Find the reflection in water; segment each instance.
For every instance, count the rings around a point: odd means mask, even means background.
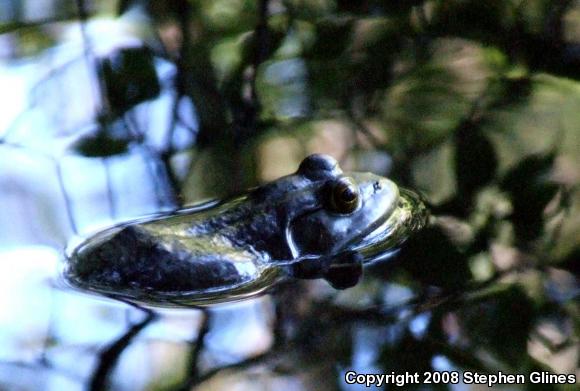
[[[76,147],[97,132],[99,125],[86,120],[94,117],[98,106],[90,87],[95,81],[89,65],[80,58],[60,58],[60,49],[56,48],[35,62],[2,65],[0,75],[14,85],[14,92],[29,90],[31,95],[19,97],[4,88],[0,154],[0,182],[5,190],[0,195],[4,211],[0,216],[0,363],[0,386],[12,389],[75,390],[104,385],[106,380],[98,375],[100,369],[110,367],[113,389],[143,389],[153,384],[163,386],[192,375],[189,363],[203,372],[234,364],[267,351],[273,344],[274,307],[271,298],[263,297],[233,306],[212,309],[207,334],[201,335],[205,314],[199,311],[163,311],[142,330],[135,329],[145,317],[141,310],[105,299],[100,299],[64,289],[58,283],[63,249],[75,234],[84,235],[119,221],[175,207],[171,197],[163,192],[169,188],[162,166],[156,159],[156,151],[163,150],[167,137],[169,119],[175,98],[172,82],[176,72],[170,63],[157,59],[156,67],[162,88],[157,98],[135,106],[128,115],[127,123],[114,126],[131,127],[147,137],[142,142],[132,143],[126,151],[105,157],[86,157]],[[198,127],[195,122],[185,124],[178,122],[170,140],[173,150],[182,150],[194,142],[190,129]],[[195,118],[193,107],[184,101],[177,106],[182,119]],[[129,344],[113,358],[105,356],[116,346],[121,346],[132,330],[136,332]],[[199,357],[193,357],[198,337],[204,340]],[[61,51],[70,56],[70,47]]]
[[[3,108],[0,120],[0,199],[3,209],[0,218],[0,388],[17,389],[68,390],[84,389],[102,366],[117,359],[103,357],[107,347],[126,336],[126,332],[143,318],[142,311],[128,306],[71,292],[58,285],[58,275],[65,245],[76,234],[83,235],[118,221],[176,207],[166,168],[159,155],[165,151],[179,152],[194,144],[198,126],[194,108],[190,100],[179,97],[174,89],[176,66],[165,59],[153,56],[153,74],[160,87],[155,96],[143,102],[133,101],[130,109],[116,121],[107,117],[107,103],[98,92],[100,82],[97,65],[102,57],[112,56],[122,65],[121,55],[142,46],[141,40],[114,31],[115,23],[102,21],[88,25],[87,33],[98,37],[89,54],[77,23],[61,25],[60,44],[30,59],[0,63],[0,100]],[[131,348],[124,353],[117,370],[133,376],[116,376],[120,388],[145,388],[171,364],[147,362],[156,344],[170,345],[195,338],[200,324],[200,314],[192,311],[187,313],[164,315],[155,325],[136,337]],[[149,365],[160,369],[154,374],[142,370]],[[107,145],[122,147],[107,150]]]
[[[327,2],[247,1],[7,1],[0,1],[0,55],[13,58],[0,66],[0,389],[76,390],[106,386],[113,390],[266,389],[364,389],[344,384],[343,373],[352,369],[364,372],[474,370],[481,372],[546,370],[578,374],[578,354],[577,179],[578,56],[574,54],[578,4],[539,8],[510,19],[512,2],[494,2],[492,7],[463,2]],[[366,269],[362,284],[339,294],[321,280],[283,286],[271,296],[206,311],[162,311],[155,317],[131,306],[54,287],[62,250],[76,230],[81,235],[148,212],[171,209],[175,202],[171,181],[187,170],[187,148],[195,143],[200,129],[221,132],[232,117],[236,144],[233,156],[218,149],[219,159],[234,161],[238,173],[252,165],[285,171],[307,153],[324,151],[382,174],[392,167],[392,174],[430,193],[430,200],[448,216],[409,249],[400,251],[396,274],[385,264]],[[113,7],[112,3],[137,6],[116,20],[92,18],[84,27],[59,19],[74,5]],[[164,51],[143,4],[176,5],[178,11],[159,10]],[[209,167],[206,180],[242,183],[245,179]],[[179,58],[183,46],[192,53],[186,78],[169,58]],[[177,93],[178,81],[191,83],[197,103]],[[468,390],[460,384],[436,389]],[[15,58],[48,47],[37,56]],[[56,16],[56,23],[35,23]]]
[[[61,253],[46,247],[22,248],[0,251],[0,374],[1,384],[11,389],[23,389],[68,390],[83,389],[99,365],[100,351],[125,334],[128,329],[144,319],[143,311],[107,300],[80,294],[54,286],[59,267]],[[131,377],[115,376],[115,389],[140,389],[172,373],[179,378],[184,375],[185,367],[176,372],[175,362],[187,362],[188,351],[186,341],[196,341],[204,315],[199,311],[164,311],[159,312],[159,317],[137,336],[123,354],[115,370],[117,374],[131,373]],[[236,363],[243,359],[266,351],[272,344],[271,326],[273,314],[272,303],[267,297],[231,306],[224,306],[212,310],[208,334],[205,338],[203,355],[200,359],[200,368],[207,370]],[[26,373],[35,373],[33,380]],[[142,369],[151,367],[151,372]]]

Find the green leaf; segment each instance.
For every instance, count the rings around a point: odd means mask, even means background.
[[[555,195],[559,187],[549,179],[549,174],[551,173],[555,156],[554,152],[547,154],[542,154],[532,155],[524,159],[507,173],[501,181],[501,188],[507,192],[511,196],[513,207],[512,221],[516,230],[516,235],[522,240],[529,240],[537,238],[542,232],[544,224],[543,219],[543,213],[545,208],[548,203]]]
[[[437,226],[432,226],[423,230],[408,241],[403,247],[398,258],[401,268],[407,271],[416,279],[424,284],[439,286],[451,290],[455,290],[464,287],[472,278],[468,263],[467,257],[458,250],[444,232]]]
[[[480,346],[490,351],[506,363],[511,364],[514,369],[521,368],[526,362],[528,336],[532,328],[536,313],[533,301],[527,296],[521,287],[514,285],[498,290],[484,301],[467,304],[458,313],[464,324],[463,330],[467,333],[473,346]]]
[[[413,152],[427,150],[444,141],[459,127],[472,110],[472,106],[487,89],[487,79],[491,74],[492,69],[486,50],[472,42],[458,39],[438,39],[431,44],[430,56],[426,61],[417,63],[395,79],[395,83],[387,90],[382,108],[382,116],[391,133],[393,146],[402,153],[409,148]],[[401,59],[400,67],[412,66]]]
[[[458,196],[464,200],[464,204],[469,205],[476,191],[488,184],[495,178],[497,167],[497,160],[493,146],[481,129],[477,120],[467,118],[459,127],[455,135],[455,172],[458,189]]]
[[[345,50],[350,41],[352,29],[352,20],[347,18],[339,18],[335,17],[333,18],[323,19],[316,24],[316,37],[309,48],[304,53],[305,57],[309,59],[328,60],[339,57]]]

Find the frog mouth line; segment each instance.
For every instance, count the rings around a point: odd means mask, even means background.
[[[426,226],[428,221],[429,213],[424,203],[419,195],[411,191],[404,189],[400,189],[399,199],[395,208],[378,226],[369,233],[355,246],[354,250],[358,251],[363,255],[364,263],[368,263],[380,258],[386,257],[394,251],[412,235]]]

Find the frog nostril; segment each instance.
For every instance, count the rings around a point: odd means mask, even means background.
[[[377,181],[373,183],[373,188],[375,192],[380,191],[382,187],[379,181]]]

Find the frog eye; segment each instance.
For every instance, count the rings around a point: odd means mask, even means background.
[[[357,184],[350,178],[344,177],[337,180],[332,186],[330,204],[333,210],[339,213],[346,214],[353,212],[357,207],[359,203],[359,190]]]

